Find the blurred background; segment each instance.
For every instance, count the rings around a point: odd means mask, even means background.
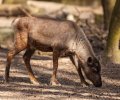
[[[100,4],[100,0],[88,0],[90,1],[86,0],[73,0],[75,1],[71,0],[31,0],[34,1],[42,1],[55,2],[66,4],[79,5],[83,5],[81,6],[88,5],[94,5],[95,6]],[[26,4],[27,1],[30,1],[28,0],[0,0],[2,2],[0,3],[13,4]]]
[[[70,20],[76,22],[79,26],[83,28],[89,39],[92,42],[93,46],[98,46],[102,49],[103,49],[104,39],[102,38],[106,37],[103,35],[101,30],[103,29],[103,17],[102,19],[103,12],[101,4],[101,0],[0,0],[0,47],[3,48],[11,48],[13,43],[14,33],[11,27],[11,21],[17,17],[24,16],[34,16],[39,18],[41,16],[45,16],[54,17],[54,18]],[[92,40],[96,40],[98,42],[97,44],[93,43],[94,41]],[[101,46],[102,44],[102,48]]]

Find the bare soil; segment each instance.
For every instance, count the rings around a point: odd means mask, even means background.
[[[23,55],[22,53],[16,56],[12,64],[10,72],[10,82],[9,84],[5,84],[3,80],[4,73],[6,62],[6,54],[7,50],[1,49],[0,52],[0,100],[120,100],[120,65],[115,65],[111,63],[109,63],[105,66],[102,66],[102,77],[103,85],[101,88],[97,88],[92,85],[92,83],[90,87],[83,87],[80,83],[79,77],[75,68],[72,64],[68,58],[60,58],[59,62],[58,75],[58,79],[62,86],[50,86],[49,83],[52,72],[52,56],[42,56],[34,55],[31,60],[32,70],[33,68],[34,73],[41,83],[39,86],[31,84],[29,78],[28,79],[28,74],[23,61],[22,56]],[[100,54],[99,52],[98,57]]]

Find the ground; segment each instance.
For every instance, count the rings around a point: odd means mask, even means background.
[[[75,68],[72,64],[68,58],[60,58],[59,62],[58,77],[59,82],[63,85],[61,86],[50,86],[49,83],[52,72],[52,56],[46,56],[34,55],[31,60],[31,64],[34,72],[36,76],[39,80],[42,83],[39,85],[35,85],[31,84],[22,58],[22,53],[16,56],[15,59],[12,64],[10,74],[10,82],[9,84],[5,84],[4,81],[4,77],[3,79],[6,61],[6,54],[7,50],[1,49],[0,52],[0,99],[3,100],[7,100],[5,99],[12,100],[79,100],[120,100],[120,65],[115,65],[111,63],[108,63],[106,66],[102,66],[102,73],[101,71],[102,77],[103,85],[101,88],[97,88],[92,85],[92,83],[90,87],[83,87],[80,83],[79,77],[77,72]]]
[[[104,51],[102,51],[105,45],[101,43],[104,42],[98,38],[91,38],[90,36],[89,40],[91,41],[95,51],[96,55],[100,57],[101,56],[102,67],[102,71],[101,71],[103,86],[99,88],[94,87],[91,83],[90,87],[84,87],[80,84],[80,80],[77,72],[75,68],[68,58],[60,58],[59,61],[58,75],[58,79],[62,86],[50,86],[49,83],[52,72],[52,56],[46,55],[38,55],[37,53],[32,57],[31,62],[32,68],[34,72],[34,73],[41,83],[40,85],[34,85],[30,83],[29,77],[22,58],[23,53],[20,54],[16,56],[11,66],[10,75],[10,83],[6,84],[4,82],[4,74],[6,62],[6,58],[7,50],[5,49],[0,48],[0,100],[120,100],[120,65],[116,65],[109,62],[108,63],[103,60],[104,58]],[[2,39],[2,43],[10,47],[12,46],[11,40],[8,39],[8,35],[6,39],[4,39],[4,38],[8,31],[9,34],[11,31],[11,21],[15,18],[9,19],[11,18],[2,18],[1,16],[0,21],[0,25],[1,29],[0,32],[4,34],[0,35],[0,39]],[[85,7],[78,9],[81,10],[80,15],[83,10],[87,9],[87,13],[85,14],[83,12],[83,18],[85,17],[86,18],[86,14],[90,16],[88,13],[92,9],[93,19],[96,14],[100,14],[102,13],[102,9],[96,8],[94,7],[90,9],[90,7],[84,8]],[[49,13],[54,12],[50,10],[54,8],[56,8],[54,10],[55,12],[58,6],[58,10],[59,9],[58,5],[54,7],[55,6],[49,4],[49,5],[45,3],[43,6]],[[66,8],[69,13],[72,11],[73,13],[71,14],[78,13],[78,12],[75,8],[75,7],[70,6],[70,10],[69,7]],[[90,24],[91,27],[88,28],[92,29],[87,31],[87,32],[92,31],[95,34],[99,31],[91,30],[95,29],[97,28]],[[38,4],[38,2],[33,4],[33,1],[29,1],[34,5],[40,7],[42,6],[42,3]],[[85,27],[85,33],[87,33],[86,29],[87,30],[86,26]],[[98,18],[97,17],[98,21],[100,16],[97,16]],[[99,33],[103,34],[102,30]],[[7,31],[6,27],[8,27]],[[94,11],[95,15],[93,13]],[[1,28],[6,28],[4,29]],[[1,47],[1,42],[0,45]],[[104,61],[104,66],[103,64]]]

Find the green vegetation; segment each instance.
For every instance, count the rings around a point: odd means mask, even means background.
[[[107,55],[111,60],[112,62],[116,63],[120,63],[120,51],[119,47],[120,37],[120,0],[117,0],[113,11],[110,24],[108,37],[107,44]]]

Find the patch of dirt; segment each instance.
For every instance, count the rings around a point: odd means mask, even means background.
[[[28,73],[27,72],[24,64],[22,58],[22,54],[20,54],[16,56],[14,61],[12,64],[10,72],[10,83],[8,84],[4,84],[3,79],[6,62],[6,50],[2,50],[1,48],[0,53],[0,99],[3,100],[9,99],[10,100],[79,100],[96,100],[94,99],[101,100],[120,100],[120,65],[115,65],[110,63],[105,66],[102,66],[102,74],[103,86],[100,88],[95,88],[95,87],[91,85],[90,87],[82,87],[80,83],[79,77],[75,68],[72,64],[68,58],[60,58],[59,62],[58,75],[58,79],[62,85],[62,86],[48,86],[52,72],[52,57],[50,56],[40,56],[34,55],[31,60],[32,70],[33,68],[34,73],[41,83],[39,86],[31,84],[28,77]]]

